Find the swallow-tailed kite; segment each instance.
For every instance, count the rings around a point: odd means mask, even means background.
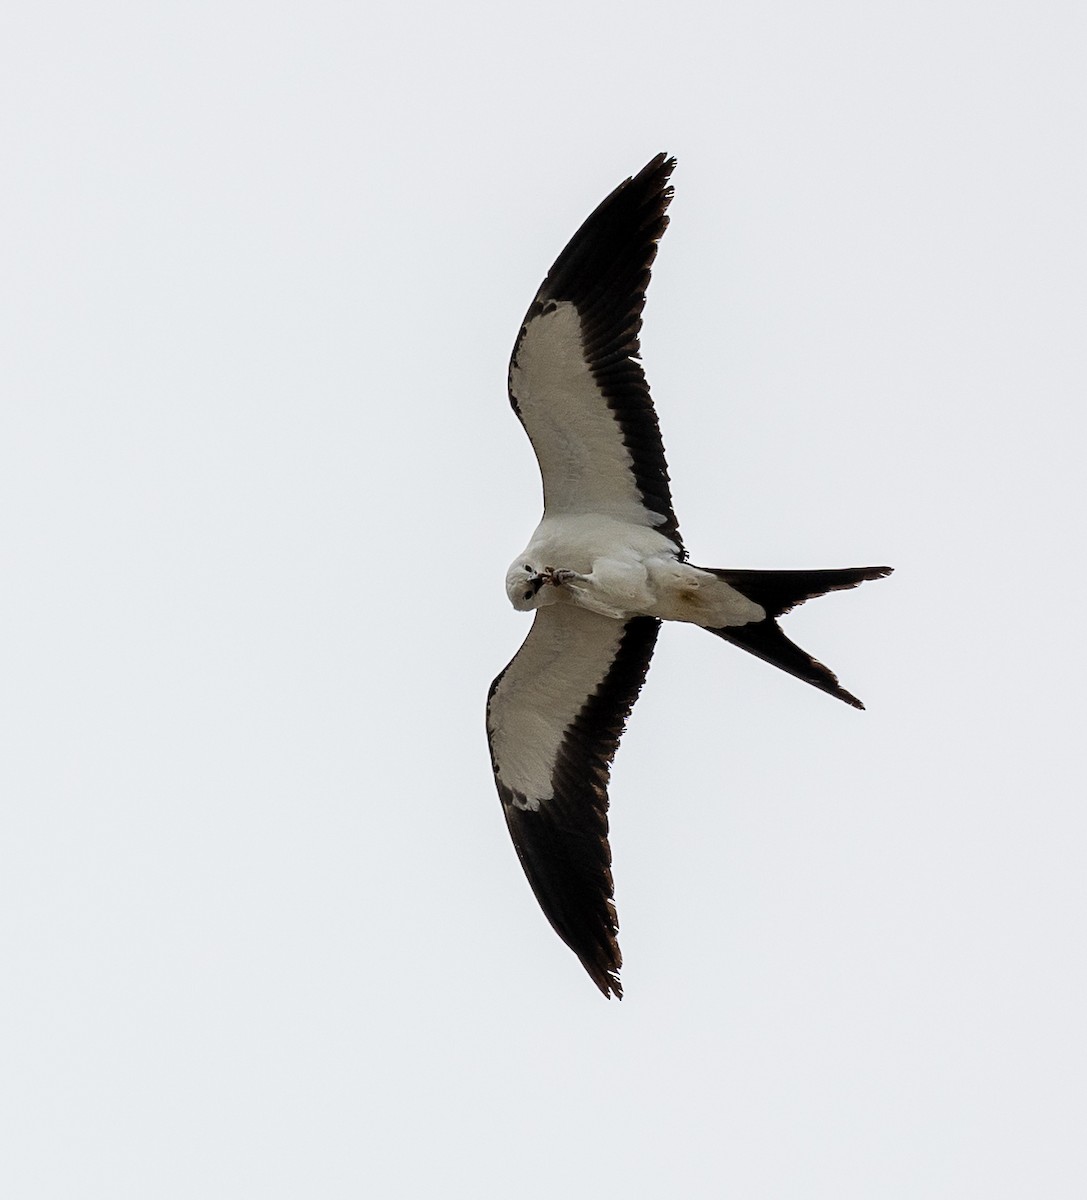
[[[622,996],[607,817],[609,769],[625,724],[645,678],[661,621],[691,622],[859,709],[862,703],[842,688],[832,672],[787,639],[778,617],[810,598],[889,574],[889,567],[778,571],[699,568],[689,563],[674,514],[660,431],[639,357],[639,334],[646,290],[672,193],[668,181],[676,161],[661,154],[613,191],[587,219],[557,259],[527,311],[509,367],[509,398],[531,441],[542,474],[544,510],[540,524],[506,575],[506,590],[515,609],[536,612],[529,637],[489,690],[487,727],[495,780],[516,852],[544,913],[605,995]]]

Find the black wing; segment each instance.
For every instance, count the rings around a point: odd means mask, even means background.
[[[510,833],[527,878],[546,916],[606,996],[623,994],[617,974],[622,961],[617,940],[618,924],[614,904],[607,816],[609,768],[628,717],[648,670],[659,626],[657,619],[641,617],[622,623],[572,606],[556,605],[540,609],[521,649],[491,687],[487,707],[487,729],[496,782]]]
[[[676,161],[659,154],[637,175],[621,184],[584,223],[555,262],[528,311],[513,352],[509,374],[510,399],[531,440],[541,469],[546,514],[594,512],[658,528],[682,549],[658,423],[638,354],[645,294],[658,243],[667,225],[666,210],[673,192],[667,183]]]

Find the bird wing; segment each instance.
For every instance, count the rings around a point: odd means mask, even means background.
[[[514,348],[509,371],[510,402],[529,435],[542,473],[545,515],[593,512],[657,528],[682,547],[670,492],[666,462],[658,423],[638,354],[645,294],[659,241],[667,225],[666,209],[673,193],[667,182],[676,162],[660,154],[608,196],[579,229],[553,265],[529,309]]]
[[[539,609],[525,643],[491,687],[487,705],[487,729],[495,778],[510,834],[529,882],[550,924],[578,957],[604,995],[623,995],[617,972],[622,962],[617,940],[618,924],[614,905],[607,815],[609,770],[627,719],[646,676],[659,627],[657,619],[639,616],[623,623],[571,605],[555,605]]]

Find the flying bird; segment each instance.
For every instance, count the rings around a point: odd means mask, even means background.
[[[489,688],[486,725],[493,769],[505,818],[523,869],[544,913],[605,996],[622,996],[607,811],[610,766],[628,717],[645,679],[662,620],[692,623],[856,708],[864,707],[829,670],[787,638],[777,619],[807,599],[888,575],[890,567],[771,571],[701,568],[691,564],[679,532],[658,423],[640,360],[639,334],[651,266],[666,225],[675,160],[660,154],[614,190],[587,219],[558,257],[530,305],[514,347],[508,377],[510,403],[529,436],[542,474],[544,510],[541,522],[506,574],[506,592],[515,609],[535,612],[532,628],[518,652]]]

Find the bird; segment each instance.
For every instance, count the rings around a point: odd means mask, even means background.
[[[531,440],[543,482],[543,518],[505,576],[506,593],[515,610],[535,613],[527,639],[489,688],[485,712],[489,750],[499,798],[518,858],[542,911],[605,997],[623,998],[608,821],[610,767],[628,718],[645,680],[662,621],[694,624],[856,708],[864,708],[829,669],[787,638],[778,619],[805,600],[891,574],[887,566],[818,570],[707,569],[690,564],[675,515],[660,428],[641,363],[639,338],[650,271],[667,224],[675,159],[660,153],[611,192],[582,224],[552,266],[526,313],[513,349],[508,375],[509,402]]]

